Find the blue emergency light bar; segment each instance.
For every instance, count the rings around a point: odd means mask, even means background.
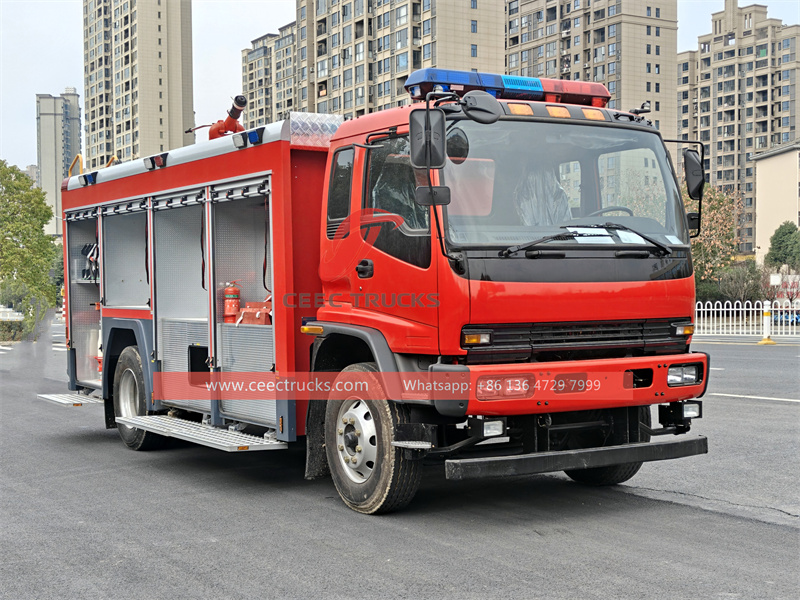
[[[405,84],[405,88],[414,100],[424,100],[430,91],[452,92],[461,96],[470,91],[483,90],[500,99],[570,103],[604,108],[610,99],[610,92],[600,83],[503,75],[466,71],[429,68],[416,71],[409,76]]]

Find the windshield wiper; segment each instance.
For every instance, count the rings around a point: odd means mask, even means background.
[[[607,235],[601,234],[596,234],[570,231],[560,232],[560,233],[547,236],[519,245],[511,246],[500,253],[500,256],[504,257],[508,257],[517,252],[528,249],[539,244],[551,241],[566,241],[581,237],[608,237]]]
[[[581,228],[600,228],[610,230],[626,231],[635,234],[655,247],[658,250],[652,250],[652,252],[658,255],[671,255],[672,249],[668,246],[647,235],[625,225],[609,222],[604,224],[580,225]]]

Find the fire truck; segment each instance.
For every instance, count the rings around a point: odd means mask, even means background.
[[[409,503],[419,487],[423,463],[442,462],[447,479],[465,479],[564,471],[572,480],[594,486],[626,482],[647,462],[707,453],[707,438],[688,433],[709,381],[709,357],[690,350],[695,313],[690,236],[700,228],[700,212],[685,213],[674,163],[659,132],[640,108],[628,112],[608,108],[609,93],[602,84],[433,69],[415,71],[405,84],[413,103],[347,120],[328,114],[292,113],[288,119],[246,131],[235,121],[246,101],[240,96],[213,140],[69,177],[63,184],[69,392],[41,396],[66,405],[102,404],[106,428],[117,428],[124,443],[133,450],[155,449],[172,437],[231,452],[270,450],[305,444],[307,478],[330,476],[344,503],[368,515],[400,509]],[[206,394],[192,379],[232,374],[282,381],[298,376],[328,378],[326,392],[266,394],[256,399],[232,392]],[[689,196],[702,202],[703,156],[683,140],[682,157]],[[198,395],[159,392],[169,378],[186,382]]]

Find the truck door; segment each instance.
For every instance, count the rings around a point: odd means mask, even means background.
[[[373,314],[390,315],[398,321],[380,318],[389,333],[396,325],[398,338],[404,338],[402,344],[410,350],[438,352],[437,331],[438,298],[435,262],[432,258],[430,208],[418,206],[414,200],[416,186],[421,183],[423,175],[412,168],[409,157],[409,141],[407,135],[377,139],[366,155],[364,187],[360,211],[359,262],[352,276],[354,292],[363,296],[354,296],[362,307]]]
[[[417,174],[410,164],[408,136],[394,136],[376,140],[364,154],[357,153],[353,171],[357,173],[363,168],[363,185],[353,177],[350,212],[347,216],[337,214],[339,224],[338,256],[340,265],[346,262],[346,271],[341,278],[344,295],[348,301],[349,322],[382,330],[393,350],[413,352],[438,352],[437,327],[438,302],[436,268],[432,255],[430,209],[417,206],[414,199],[415,189],[422,174]],[[328,202],[336,190],[337,170],[347,155],[340,151],[334,157]],[[328,228],[335,226],[329,205]]]

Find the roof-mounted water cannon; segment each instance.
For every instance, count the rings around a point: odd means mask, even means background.
[[[635,115],[646,114],[651,112],[651,106],[650,101],[646,101],[641,104],[640,108],[635,108],[630,110],[629,112]]]
[[[241,95],[237,95],[233,100],[232,106],[228,113],[226,119],[218,121],[210,127],[209,135],[209,139],[215,139],[227,135],[244,131],[244,127],[238,122],[238,120],[247,104],[247,100],[245,96]]]
[[[463,96],[471,91],[479,90],[484,91],[499,99],[507,99],[567,103],[604,108],[610,99],[610,94],[605,86],[600,83],[513,76],[475,72],[438,69],[423,69],[413,72],[406,81],[405,88],[414,100],[425,100],[428,92],[450,92]]]

